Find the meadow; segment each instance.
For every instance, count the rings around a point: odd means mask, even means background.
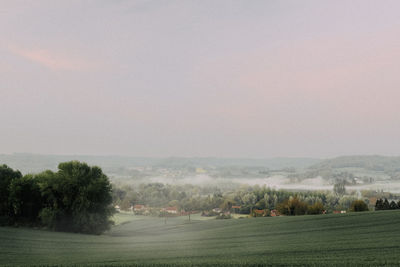
[[[79,234],[54,232],[36,229],[0,227],[0,266],[78,266],[82,265],[101,266],[222,266],[230,265],[259,266],[273,265],[278,266],[393,266],[400,265],[400,211],[381,211],[344,214],[335,214],[307,216],[252,218],[221,220],[193,215],[190,223],[186,217],[168,218],[166,225],[163,218],[159,218],[119,214],[115,216],[117,224],[107,233],[99,236]]]

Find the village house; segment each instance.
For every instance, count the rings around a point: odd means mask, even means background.
[[[261,210],[255,209],[253,211],[256,217],[257,216],[264,216],[266,214],[265,210]]]
[[[215,208],[211,211],[218,213],[220,213],[222,210],[219,208]]]
[[[177,214],[178,212],[178,211],[177,207],[167,207],[164,209],[167,213],[172,214]]]
[[[133,211],[142,211],[146,209],[144,205],[136,204],[138,205],[134,205],[133,207]]]
[[[275,217],[280,215],[278,211],[275,209],[271,210],[270,213],[271,217]]]
[[[346,214],[346,210],[340,210],[342,211],[336,210],[332,212],[335,214]]]
[[[242,206],[236,206],[238,205],[234,206],[231,207],[235,213],[239,211],[241,207]]]

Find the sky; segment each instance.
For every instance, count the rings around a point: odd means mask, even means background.
[[[0,0],[0,154],[17,152],[49,154],[121,155],[155,157],[181,156],[186,157],[326,157],[367,154],[400,155],[400,0],[377,1],[364,0],[244,1],[181,1],[154,0],[110,1],[97,0],[89,1],[39,1]]]

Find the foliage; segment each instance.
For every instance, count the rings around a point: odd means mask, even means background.
[[[19,179],[14,179],[11,183],[9,189],[9,201],[12,207],[12,213],[11,217],[14,223],[20,223],[37,224],[39,219],[38,215],[42,207],[42,198],[40,188],[37,180],[31,175],[27,175]]]
[[[308,207],[307,203],[301,200],[296,196],[295,197],[291,197],[287,199],[278,205],[277,210],[283,215],[302,215],[306,214]]]
[[[400,209],[400,200],[399,203],[397,203],[393,200],[389,203],[388,199],[386,197],[385,200],[381,199],[377,199],[375,206],[375,209],[376,211],[381,210],[398,209]]]
[[[56,230],[99,234],[110,228],[111,222],[109,218],[113,213],[112,205],[111,186],[108,179],[99,167],[90,167],[85,163],[81,163],[77,161],[72,161],[59,164],[59,171],[53,175],[51,179],[42,179],[43,196],[45,203],[45,209],[41,216],[48,226]]]
[[[320,202],[316,202],[316,203],[310,206],[308,206],[307,214],[313,215],[322,214],[324,211],[325,210],[323,204]]]
[[[351,206],[350,210],[354,212],[357,212],[368,211],[368,207],[366,203],[362,200],[355,200],[351,205]]]
[[[55,173],[51,171],[46,171],[36,175],[28,175],[22,176],[18,171],[16,172],[6,166],[0,167],[0,176],[2,195],[1,209],[3,216],[7,216],[8,223],[31,225],[41,225],[55,230],[99,234],[108,229],[112,223],[109,219],[113,212],[112,204],[111,185],[107,177],[103,174],[101,169],[97,167],[89,167],[86,163],[82,163],[77,161],[72,161],[59,164],[59,171]]]
[[[6,165],[0,165],[0,216],[1,220],[0,221],[0,225],[3,221],[3,223],[7,222],[13,211],[12,206],[9,200],[10,191],[10,187],[13,180],[19,179],[23,176],[22,175],[19,171],[15,171],[11,168]]]
[[[333,190],[335,194],[339,196],[343,196],[344,195],[346,191],[345,186],[345,182],[346,184],[345,180],[337,180],[335,184],[334,185]]]

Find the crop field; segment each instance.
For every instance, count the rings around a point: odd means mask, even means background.
[[[94,266],[155,266],[159,265],[174,266],[221,266],[230,265],[259,266],[271,265],[278,266],[358,266],[393,266],[400,265],[400,211],[383,211],[345,214],[289,217],[250,218],[225,220],[216,220],[212,218],[203,218],[198,215],[193,215],[190,224],[186,217],[168,218],[166,225],[162,218],[145,217],[122,214],[118,224],[109,232],[100,236],[53,232],[33,229],[0,227],[0,266],[7,266],[44,266],[71,266],[87,265]]]

